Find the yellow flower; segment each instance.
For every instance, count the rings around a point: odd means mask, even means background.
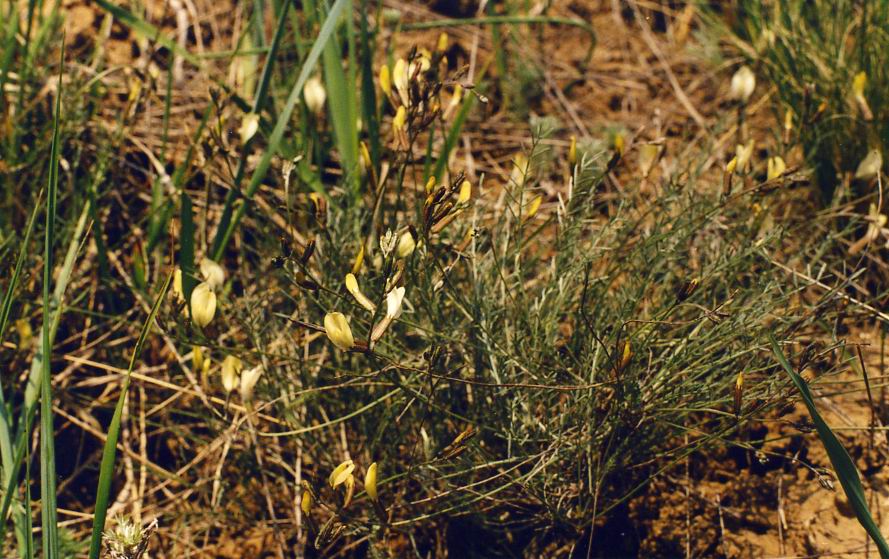
[[[247,370],[246,370],[241,374],[240,385],[240,394],[243,401],[248,402],[252,400],[255,386],[257,383],[263,372],[262,364]]]
[[[746,103],[754,92],[756,81],[755,76],[751,69],[747,66],[743,66],[736,71],[731,80],[730,89],[730,96],[734,99]]]
[[[433,191],[435,187],[435,183],[436,181],[435,176],[430,176],[425,186],[425,191],[427,195],[431,194]]]
[[[396,287],[387,294],[387,307],[386,316],[390,319],[396,319],[401,315],[404,296],[405,294],[405,287]]]
[[[576,165],[577,159],[577,145],[576,138],[573,134],[570,138],[570,142],[568,156],[568,160],[570,165],[572,166]]]
[[[625,145],[625,141],[624,137],[622,133],[616,133],[614,139],[614,143],[613,141],[614,148],[618,155],[622,156],[624,151]]]
[[[406,120],[406,110],[404,106],[400,106],[397,111],[392,124],[394,130],[399,131],[403,130],[405,128]]]
[[[643,178],[647,178],[653,169],[660,153],[660,146],[655,144],[647,143],[639,147],[638,164]]]
[[[326,99],[326,91],[319,77],[315,75],[306,81],[303,90],[303,94],[306,105],[312,113],[317,115],[322,112]]]
[[[528,205],[526,214],[525,219],[529,219],[533,217],[537,212],[542,202],[542,196],[538,195],[533,199],[531,201]]]
[[[237,357],[233,355],[228,355],[224,360],[221,367],[221,378],[223,387],[227,393],[231,393],[239,383],[239,378],[242,368],[242,361]]]
[[[776,156],[769,159],[767,163],[767,180],[771,180],[780,177],[786,171],[786,165],[783,159],[779,156]]]
[[[398,256],[401,258],[406,258],[412,254],[416,247],[416,243],[410,231],[406,231],[399,239],[396,251]]]
[[[302,481],[302,487],[300,507],[302,511],[306,516],[310,516],[312,508],[313,502],[313,497],[312,492],[308,485],[306,481]]]
[[[200,346],[194,346],[193,351],[193,371],[197,373],[201,372],[204,368],[205,358],[203,352],[203,348]],[[209,361],[209,359],[206,360]]]
[[[461,184],[458,196],[457,203],[462,205],[470,201],[472,190],[471,183],[467,180],[464,180]]]
[[[751,139],[746,145],[736,145],[737,170],[741,172],[746,171],[749,162],[750,162],[755,146],[754,140]]]
[[[355,344],[352,333],[346,318],[342,313],[335,312],[325,314],[324,322],[324,326],[328,337],[335,346],[345,351],[351,349]]]
[[[735,171],[737,166],[738,160],[737,156],[735,156],[726,164],[725,171],[728,174],[733,174]]]
[[[378,497],[377,488],[377,481],[378,467],[376,462],[371,464],[366,473],[364,483],[367,494],[372,501],[377,501]]]
[[[409,93],[408,89],[409,85],[409,70],[407,62],[402,57],[396,61],[392,74],[392,81],[396,91],[400,98],[403,107],[409,105]]]
[[[216,307],[216,295],[207,282],[203,282],[194,288],[191,298],[191,306],[192,320],[199,328],[203,328],[209,324],[214,318]]]
[[[437,45],[437,51],[442,52],[446,50],[448,46],[448,34],[445,32],[441,32],[438,38]]]
[[[856,170],[855,177],[856,179],[867,180],[877,176],[881,169],[883,162],[881,152],[877,149],[871,149],[865,157],[859,164]]]
[[[173,283],[172,292],[176,301],[179,302],[185,302],[183,286],[182,279],[182,273],[181,269],[177,267],[174,272],[174,276]]]
[[[866,84],[867,80],[867,76],[866,72],[862,71],[855,75],[853,79],[852,89],[853,93],[856,97],[863,97]]]
[[[360,151],[360,156],[361,164],[364,170],[368,170],[372,168],[372,160],[366,142],[362,141],[359,145]]]
[[[215,291],[222,287],[225,281],[225,274],[224,270],[219,264],[212,260],[205,257],[200,261],[200,271],[205,281],[213,291]]]
[[[390,70],[388,66],[384,64],[380,67],[379,74],[379,83],[381,91],[388,97],[391,93],[391,83]]]
[[[351,270],[352,274],[357,275],[360,271],[362,267],[365,254],[365,248],[363,244],[356,256]]]
[[[239,131],[240,138],[242,143],[245,144],[255,135],[258,130],[260,118],[258,114],[254,113],[249,113],[243,117]]]
[[[354,274],[350,273],[345,276],[345,284],[347,289],[360,305],[372,313],[376,311],[376,306],[369,298],[362,293],[357,283],[357,279]]]
[[[331,473],[328,480],[331,487],[334,488],[346,482],[348,478],[352,476],[355,466],[354,462],[351,460],[346,460],[337,466]]]

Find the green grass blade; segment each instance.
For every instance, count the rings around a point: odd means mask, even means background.
[[[327,42],[335,30],[337,23],[345,8],[351,3],[347,0],[337,0],[331,8],[315,42],[306,58],[296,82],[292,88],[284,107],[269,138],[267,148],[252,175],[251,180],[244,195],[245,200],[237,207],[231,221],[226,228],[219,228],[217,232],[217,239],[213,244],[216,248],[213,254],[213,259],[219,261],[228,242],[247,209],[247,204],[258,189],[268,170],[273,159],[280,149],[284,133],[288,126],[290,117],[300,98],[303,87],[314,68]]]
[[[358,144],[356,90],[354,68],[351,64],[347,72],[343,67],[341,47],[334,32],[325,44],[322,55],[322,66],[330,118],[345,177],[353,195],[357,195],[357,170]],[[346,5],[351,6],[351,0],[346,0]],[[351,45],[351,20],[349,26]]]
[[[107,512],[115,459],[117,442],[119,437],[121,419],[132,372],[169,287],[173,275],[168,275],[154,303],[147,319],[142,328],[130,360],[128,368],[108,431],[103,450],[97,491],[96,504],[89,554],[90,559],[99,559],[101,550],[102,538]]]
[[[377,170],[381,155],[381,148],[379,134],[379,118],[374,80],[373,59],[375,44],[369,31],[368,14],[369,7],[367,0],[362,0],[360,23],[360,53],[361,75],[361,103],[363,114],[363,119],[366,128],[370,155],[373,166]]]
[[[52,410],[51,359],[52,344],[50,334],[53,313],[50,308],[50,286],[52,279],[56,208],[59,176],[59,134],[62,90],[62,75],[64,71],[64,55],[65,51],[63,38],[59,74],[59,79],[53,125],[46,207],[43,284],[42,370],[41,383],[40,439],[41,516],[41,526],[43,554],[47,559],[59,558],[59,543],[56,502],[56,473],[54,447],[54,426]]]
[[[38,195],[21,244],[19,253],[12,276],[9,282],[0,312],[0,341],[2,341],[5,333],[15,294],[25,262],[25,256],[28,252],[32,233],[41,205],[43,192],[41,191]],[[12,440],[12,428],[7,412],[5,395],[0,385],[0,463],[2,463],[3,481],[2,487],[9,487],[15,461]],[[15,521],[17,529],[16,535],[20,550],[24,548],[27,531],[26,520],[22,514],[15,514]],[[5,502],[0,519],[0,524],[5,525],[9,502]],[[13,493],[10,489],[4,497],[11,499]]]
[[[192,203],[188,194],[183,191],[181,198],[180,218],[181,224],[180,243],[179,264],[182,274],[182,289],[186,301],[190,301],[192,291],[197,283],[196,278],[194,260],[194,229]],[[190,314],[190,305],[187,306]]]
[[[44,360],[42,351],[38,351],[32,361],[24,396],[24,401],[17,424],[12,471],[3,470],[4,488],[2,506],[0,506],[0,541],[5,541],[6,520],[18,482],[18,478],[25,458],[33,422],[36,411]],[[75,226],[65,259],[60,270],[56,275],[57,279],[50,308],[54,310],[49,336],[51,347],[62,315],[64,295],[71,277],[75,260],[85,231],[90,208],[85,204]],[[23,514],[23,522],[17,526],[17,530],[24,526],[23,536],[27,539],[31,538],[30,514]],[[42,347],[44,336],[42,330],[37,345]],[[30,485],[26,482],[25,491],[26,498],[29,494]],[[23,509],[28,512],[31,508],[27,506]]]
[[[785,356],[773,334],[769,333],[769,337],[773,352],[782,366],[788,374],[800,393],[841,484],[848,500],[862,526],[875,542],[882,559],[889,559],[889,548],[870,512],[857,469],[848,453],[827,424],[818,412],[808,385],[793,369]]]

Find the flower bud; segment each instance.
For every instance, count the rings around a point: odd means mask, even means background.
[[[786,170],[786,164],[781,156],[776,156],[769,159],[767,163],[767,180],[771,180],[780,177]]]
[[[396,132],[400,132],[404,130],[406,122],[406,110],[404,106],[400,106],[396,112],[396,115],[394,116],[392,124],[393,128]]]
[[[436,49],[440,52],[447,50],[448,44],[448,34],[445,32],[441,32],[438,38]]]
[[[751,139],[746,145],[736,145],[736,159],[737,157],[736,167],[739,172],[745,172],[750,161],[755,147],[754,140]]]
[[[334,345],[342,350],[347,351],[356,345],[350,328],[346,318],[342,313],[335,312],[325,314],[324,325],[327,336]]]
[[[345,276],[345,284],[347,289],[360,305],[372,313],[376,312],[376,306],[369,298],[362,293],[358,285],[357,280],[354,274],[350,273]]]
[[[343,484],[351,476],[355,468],[355,463],[351,460],[346,460],[337,466],[331,473],[328,480],[331,487],[335,488],[339,485]]]
[[[249,113],[243,117],[239,131],[240,137],[242,144],[246,144],[256,133],[259,127],[259,115],[255,113]]]
[[[639,169],[644,179],[648,177],[656,164],[660,153],[660,145],[648,143],[639,147],[638,161]]]
[[[225,274],[224,270],[219,264],[212,260],[205,257],[200,261],[200,272],[205,281],[209,286],[211,290],[215,291],[221,288],[225,281]]]
[[[577,143],[576,138],[573,134],[570,138],[570,142],[568,156],[568,160],[570,165],[572,166],[576,165],[577,159]]]
[[[525,219],[530,219],[536,214],[539,209],[542,202],[542,196],[538,195],[529,203],[526,212]]]
[[[362,245],[354,260],[353,265],[351,271],[353,275],[357,275],[361,270],[363,264],[365,253],[365,249],[364,245]]]
[[[307,107],[313,114],[318,115],[322,113],[326,99],[326,91],[319,76],[313,76],[306,81],[303,90],[303,94]]]
[[[877,149],[871,149],[865,157],[859,164],[856,170],[855,179],[863,180],[867,180],[877,176],[881,169],[883,162],[881,152]]]
[[[464,180],[461,184],[458,196],[457,203],[462,205],[468,203],[471,197],[472,189],[471,184],[468,180]]]
[[[402,57],[395,62],[392,74],[392,81],[401,101],[402,106],[409,106],[409,93],[408,89],[409,85],[409,70],[407,62]]]
[[[735,171],[738,163],[738,159],[736,155],[726,164],[725,171],[728,174],[733,174]]]
[[[747,102],[754,91],[756,83],[755,75],[748,66],[743,66],[736,71],[731,80],[730,87],[730,97],[743,103]]]
[[[203,328],[209,324],[214,318],[216,307],[216,295],[207,282],[203,282],[194,288],[191,298],[191,306],[192,320],[199,328]]]
[[[182,278],[182,273],[181,269],[177,267],[174,272],[172,291],[174,297],[177,302],[185,302]]]
[[[400,236],[396,251],[399,258],[406,258],[412,254],[416,247],[416,243],[410,231],[406,231]]]
[[[390,74],[390,70],[388,66],[384,64],[380,67],[379,74],[379,83],[381,91],[388,97],[391,93],[391,87],[392,87]]]
[[[386,316],[392,319],[396,319],[401,315],[404,296],[405,294],[405,287],[401,286],[393,289],[388,293],[386,298],[387,306]]]
[[[253,398],[254,389],[263,372],[262,364],[242,372],[240,382],[240,393],[241,399],[245,402],[250,402]]]
[[[378,467],[376,462],[371,464],[366,473],[364,483],[367,494],[372,501],[377,501],[378,497],[377,488],[377,479]]]
[[[221,367],[221,379],[223,387],[226,393],[230,393],[238,386],[240,373],[243,367],[242,362],[239,358],[233,355],[228,355],[224,360]]]
[[[301,494],[300,507],[302,511],[307,517],[311,515],[311,512],[313,504],[313,496],[312,491],[305,480],[303,480],[302,485],[302,490]]]

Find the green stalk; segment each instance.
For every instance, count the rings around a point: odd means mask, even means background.
[[[51,323],[53,314],[50,308],[50,286],[52,279],[56,208],[59,176],[59,133],[65,46],[63,38],[60,59],[59,77],[53,126],[47,194],[43,281],[42,373],[41,378],[40,443],[41,513],[43,555],[46,559],[54,559],[59,556],[59,545],[56,500],[56,473],[54,449],[54,427],[52,409],[51,364],[52,344],[50,338]]]
[[[2,340],[5,333],[14,298],[15,291],[19,283],[27,252],[29,248],[31,237],[42,200],[42,189],[34,203],[34,208],[28,223],[13,273],[7,288],[0,311],[0,340]],[[14,460],[12,440],[12,428],[9,418],[4,392],[0,383],[0,459],[2,459],[3,487],[9,487],[9,477],[14,468]],[[15,517],[17,542],[20,550],[24,549],[27,531],[25,522],[22,514],[17,513]],[[7,492],[11,498],[12,491]],[[5,508],[3,518],[5,519]]]

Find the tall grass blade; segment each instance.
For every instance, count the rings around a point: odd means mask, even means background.
[[[192,291],[197,283],[196,278],[194,260],[195,256],[194,245],[194,229],[192,203],[187,193],[183,191],[181,197],[180,219],[181,223],[179,265],[182,275],[182,289],[186,302],[190,301]],[[187,305],[189,309],[191,305]]]
[[[818,412],[808,385],[793,369],[785,356],[773,334],[769,333],[769,337],[773,352],[782,366],[788,374],[800,393],[845,493],[848,500],[862,526],[875,542],[880,554],[881,559],[889,559],[889,548],[870,512],[857,469],[848,453]]]
[[[103,450],[97,491],[96,504],[89,554],[90,559],[99,559],[101,550],[102,538],[107,512],[111,485],[114,469],[117,442],[119,437],[123,408],[125,403],[132,372],[167,292],[173,275],[168,275],[154,303],[147,319],[142,328],[130,360],[111,422],[109,426]]]
[[[29,248],[32,232],[41,206],[43,191],[41,190],[37,197],[23,238],[21,242],[19,254],[0,309],[0,341],[3,340],[12,306],[16,289],[20,280],[21,274]],[[2,463],[3,481],[2,487],[10,487],[10,477],[14,469],[14,460],[12,438],[12,426],[9,419],[5,395],[0,384],[0,463]],[[14,520],[17,528],[16,535],[20,551],[25,546],[26,524],[23,514],[17,513]],[[8,504],[4,504],[2,517],[0,523],[5,523]],[[7,491],[7,496],[11,499],[13,491]]]
[[[326,44],[335,30],[338,21],[346,7],[350,4],[349,0],[337,0],[331,8],[315,42],[308,54],[296,81],[291,90],[284,108],[279,116],[268,142],[268,146],[253,173],[242,202],[236,209],[232,219],[226,228],[220,227],[217,232],[217,238],[213,244],[216,248],[213,254],[213,259],[218,261],[228,242],[247,209],[247,204],[252,198],[258,189],[270,166],[273,158],[278,153],[284,133],[288,126],[290,118],[300,98],[304,85],[314,68]]]
[[[373,55],[375,44],[369,31],[368,16],[369,9],[367,0],[361,0],[360,35],[361,93],[361,103],[363,114],[363,120],[366,127],[371,159],[373,166],[377,171],[381,153],[379,133],[379,119],[374,81],[373,60]]]
[[[31,429],[36,411],[43,370],[44,354],[39,350],[32,361],[24,396],[24,402],[17,422],[12,471],[3,470],[4,485],[3,500],[0,509],[0,541],[4,541],[7,517],[23,463],[30,438]],[[74,262],[84,234],[89,213],[88,204],[84,204],[72,235],[64,261],[58,273],[50,307],[53,311],[49,334],[50,346],[52,346],[62,313],[64,295],[73,271]],[[22,514],[26,526],[25,537],[29,539],[31,535],[29,514]],[[41,332],[37,344],[42,347],[45,335]],[[30,485],[26,483],[25,494],[29,495]],[[30,510],[29,506],[25,506],[25,511]]]
[[[44,558],[53,559],[59,556],[59,546],[56,501],[56,473],[54,447],[54,426],[52,410],[51,359],[52,344],[50,334],[53,313],[50,308],[50,286],[52,279],[56,208],[59,177],[59,134],[65,46],[63,38],[60,59],[59,78],[53,126],[47,193],[43,277],[42,373],[41,381],[40,442],[41,512],[42,544]]]
[[[332,34],[323,51],[323,70],[329,110],[329,115],[331,120],[344,174],[354,194],[357,183],[357,168],[358,146],[356,91],[354,72],[343,70],[342,53],[336,34]],[[351,5],[351,0],[346,0],[346,5]]]

